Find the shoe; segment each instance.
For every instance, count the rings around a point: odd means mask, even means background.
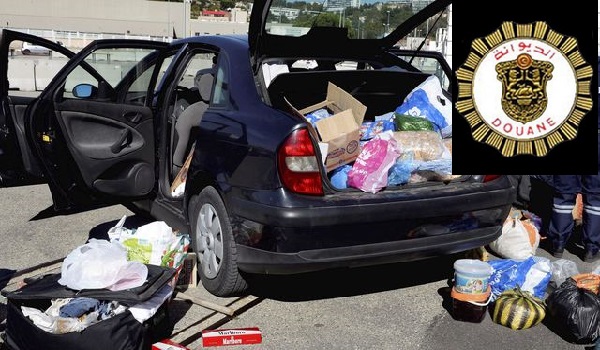
[[[586,251],[584,257],[584,262],[592,263],[598,260],[600,260],[600,251],[593,252],[591,251]]]
[[[551,252],[552,256],[556,258],[562,258],[564,252],[564,248],[561,246],[559,247],[553,248]]]

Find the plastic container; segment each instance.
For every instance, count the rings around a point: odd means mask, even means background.
[[[479,323],[483,321],[487,312],[487,306],[491,292],[491,287],[488,285],[486,293],[476,294],[471,294],[459,293],[454,286],[451,293],[452,301],[452,315],[455,320],[474,323]]]
[[[474,259],[459,259],[454,264],[455,274],[454,278],[456,291],[465,294],[484,294],[488,289],[488,281],[492,273],[492,267],[486,262]]]

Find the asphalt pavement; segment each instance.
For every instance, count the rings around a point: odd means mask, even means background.
[[[409,263],[329,271],[291,276],[253,276],[251,280],[253,288],[248,296],[237,298],[218,298],[209,294],[200,286],[188,289],[184,294],[234,310],[232,316],[176,298],[170,304],[170,316],[175,326],[172,339],[192,349],[202,348],[201,331],[205,329],[219,329],[257,327],[262,331],[263,341],[259,345],[221,347],[225,349],[429,349],[478,349],[495,350],[513,349],[552,350],[585,349],[585,345],[571,344],[560,334],[544,323],[529,329],[516,331],[494,323],[488,314],[480,324],[453,320],[449,295],[454,261],[464,255],[457,255]],[[25,273],[0,286],[6,289],[16,288],[20,279],[28,274],[59,272],[62,258],[89,238],[103,233],[124,215],[128,215],[126,227],[146,222],[120,205],[64,215],[55,215],[51,209],[51,196],[45,184],[18,188],[0,188],[0,275],[16,271]],[[575,261],[581,272],[591,271],[597,264],[586,264],[577,256],[580,252],[576,246],[569,246],[563,258]],[[0,301],[0,322],[5,320],[6,308]],[[554,260],[547,252],[540,248],[536,254]],[[0,332],[4,329],[5,323],[0,323]]]

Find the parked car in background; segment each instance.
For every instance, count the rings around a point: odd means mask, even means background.
[[[23,42],[21,50],[22,55],[50,55],[51,51],[49,48],[39,45],[35,45],[30,43],[24,42]]]
[[[1,111],[10,132],[2,145],[19,150],[22,162],[11,162],[12,167],[47,180],[57,210],[107,203],[123,203],[137,212],[141,211],[191,234],[193,249],[197,252],[201,284],[217,297],[245,293],[249,274],[289,274],[341,267],[348,267],[416,260],[463,251],[489,243],[498,237],[516,192],[506,177],[495,175],[463,175],[447,181],[434,180],[387,187],[376,194],[334,187],[320,151],[318,135],[310,123],[295,110],[324,100],[331,82],[366,106],[365,122],[396,108],[411,90],[431,76],[400,57],[393,45],[430,17],[443,15],[451,0],[436,0],[382,38],[361,39],[349,36],[348,28],[338,27],[338,22],[291,32],[294,36],[270,33],[265,25],[274,21],[269,13],[270,0],[254,2],[248,35],[197,36],[166,43],[136,40],[97,40],[75,55],[36,99],[13,98],[5,85],[0,92],[7,109]],[[15,32],[3,31],[0,52],[13,40],[27,40],[58,49],[57,45]],[[171,185],[180,171],[189,167],[184,188],[179,194]],[[439,64],[447,76],[452,74],[447,65]],[[402,52],[418,58],[422,52]],[[6,67],[0,62],[0,72],[6,75]]]

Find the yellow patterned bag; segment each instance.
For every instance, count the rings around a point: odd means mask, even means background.
[[[544,301],[531,295],[531,293],[516,288],[514,289],[505,291],[496,299],[492,318],[494,322],[515,330],[525,329],[530,328],[540,323],[546,317],[546,307]]]

